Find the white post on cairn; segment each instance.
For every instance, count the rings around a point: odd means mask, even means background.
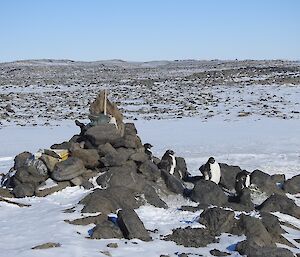
[[[104,97],[104,115],[108,114],[107,113],[106,109],[107,101],[107,92],[105,88]]]

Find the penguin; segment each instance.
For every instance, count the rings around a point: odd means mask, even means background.
[[[205,180],[209,180],[217,184],[219,184],[221,176],[220,166],[219,165],[215,160],[213,157],[210,157],[206,163],[199,168],[200,171],[203,175]]]
[[[172,175],[174,174],[176,166],[176,159],[174,155],[174,151],[172,150],[167,150],[163,156],[160,163],[159,162],[159,167],[160,169],[164,169],[170,173]]]
[[[244,188],[248,188],[249,187],[251,183],[250,178],[250,173],[248,171],[244,170],[243,170],[237,174],[236,177],[235,184],[235,188],[237,195],[240,195],[242,192]]]
[[[144,146],[144,151],[148,156],[151,161],[152,159],[152,153],[151,148],[153,147],[150,143],[146,143],[142,146]]]

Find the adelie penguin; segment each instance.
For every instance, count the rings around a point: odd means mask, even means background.
[[[251,183],[250,178],[250,173],[245,170],[243,170],[236,175],[235,188],[237,195],[241,195],[242,192],[244,188],[248,188],[249,187]]]
[[[219,184],[221,177],[221,173],[219,164],[215,160],[213,157],[210,157],[206,163],[199,168],[200,172],[203,174],[205,180],[209,180],[217,184]]]
[[[172,150],[167,150],[163,156],[160,163],[159,162],[159,167],[160,169],[164,169],[172,175],[174,174],[176,166],[176,159],[174,155],[174,151]]]
[[[142,146],[144,146],[144,150],[146,154],[147,154],[150,160],[152,160],[153,157],[151,149],[153,147],[150,143],[146,143]]]

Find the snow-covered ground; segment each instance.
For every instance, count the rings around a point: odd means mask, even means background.
[[[206,256],[211,256],[209,251],[215,248],[232,253],[232,256],[241,256],[233,251],[235,242],[242,241],[245,237],[230,236],[223,234],[218,245],[212,244],[204,248],[185,248],[174,243],[160,240],[160,234],[169,234],[173,228],[188,226],[201,226],[195,221],[201,212],[192,213],[178,210],[181,205],[194,205],[182,197],[172,197],[165,199],[170,208],[166,210],[153,207],[149,205],[140,207],[137,212],[148,230],[158,229],[156,233],[151,234],[155,241],[145,243],[138,240],[95,240],[87,239],[88,232],[93,226],[76,226],[65,223],[65,219],[74,219],[80,217],[80,208],[73,213],[65,213],[64,210],[73,206],[89,192],[78,187],[72,187],[44,198],[34,197],[15,200],[19,202],[30,204],[30,207],[19,207],[0,201],[0,257],[59,256],[74,256],[83,257],[104,256],[105,251],[109,251],[112,256],[139,256],[150,257],[165,254],[176,256],[181,253],[199,254]],[[238,165],[242,168],[251,171],[257,168],[269,173],[284,173],[287,178],[300,173],[300,119],[283,120],[276,118],[259,118],[252,116],[226,121],[216,118],[204,122],[196,117],[172,120],[153,120],[149,121],[139,120],[134,122],[144,143],[149,142],[154,145],[153,152],[160,158],[166,149],[173,149],[177,155],[185,157],[190,173],[197,174],[200,165],[206,161],[208,157],[213,156],[220,162]],[[39,149],[64,140],[68,140],[78,129],[74,124],[65,123],[58,127],[12,127],[0,129],[0,172],[6,172],[13,163],[13,157],[21,151],[28,150],[33,152]],[[48,242],[60,243],[61,247],[43,250],[34,250],[30,248]],[[287,215],[278,214],[282,220],[287,220],[300,229],[300,221]],[[287,237],[293,239],[300,239],[300,232],[286,227],[288,233]],[[106,247],[109,242],[118,242],[119,248]],[[291,249],[296,253],[300,253],[300,243],[294,242],[298,249]]]

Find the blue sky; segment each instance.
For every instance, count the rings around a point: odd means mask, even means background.
[[[300,0],[294,0],[150,0],[0,0],[0,62],[22,59],[33,59],[46,58],[83,60],[87,61],[109,59],[119,59],[136,61],[186,59],[285,59],[300,60]]]

